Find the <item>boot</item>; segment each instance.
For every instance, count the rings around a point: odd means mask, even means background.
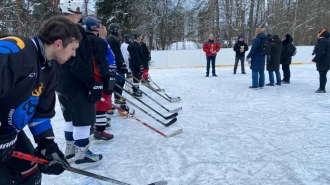
[[[66,160],[70,163],[72,163],[74,161],[75,153],[75,148],[74,141],[66,141],[66,146],[65,153],[64,155]]]

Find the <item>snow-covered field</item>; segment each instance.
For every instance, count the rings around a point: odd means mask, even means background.
[[[231,67],[223,68],[217,68],[218,77],[205,77],[205,69],[197,68],[156,69],[149,71],[156,83],[163,88],[170,96],[183,98],[181,102],[170,103],[145,87],[140,88],[169,109],[184,108],[179,112],[178,121],[169,127],[165,127],[132,106],[136,111],[136,116],[147,123],[167,134],[182,128],[184,132],[172,138],[165,138],[134,120],[129,118],[125,119],[116,113],[112,120],[112,127],[109,131],[115,135],[115,139],[111,142],[100,144],[92,144],[91,151],[104,154],[103,164],[86,170],[134,185],[142,185],[161,180],[167,180],[169,185],[321,185],[330,184],[330,92],[325,94],[318,94],[314,92],[318,87],[318,74],[314,65],[306,64],[291,66],[292,77],[291,84],[254,90],[248,88],[251,83],[251,71],[247,69],[247,75],[240,74],[240,67],[237,74],[233,76]],[[109,183],[65,171],[61,176],[51,176],[43,175],[43,185],[49,185],[96,185]],[[56,141],[63,150],[65,146],[63,127],[64,122],[58,103],[56,107],[57,114],[52,120],[56,136]],[[141,99],[166,116],[170,114],[145,96]],[[156,117],[163,121],[162,118],[138,102],[133,101]],[[269,83],[267,71],[266,73],[266,83]],[[124,95],[131,100],[134,98]]]

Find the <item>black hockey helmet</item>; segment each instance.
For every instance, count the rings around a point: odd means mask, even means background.
[[[141,35],[141,33],[136,31],[137,32],[135,32],[132,34],[132,38],[135,39],[139,38]]]
[[[82,26],[85,30],[86,32],[93,31],[99,31],[96,29],[100,28],[100,25],[99,20],[93,17],[86,17],[83,21]]]
[[[123,40],[126,44],[127,43],[131,41],[130,39],[132,38],[130,34],[124,34],[123,36]]]
[[[118,36],[119,34],[119,29],[120,27],[118,23],[112,23],[110,24],[108,29],[111,34]]]

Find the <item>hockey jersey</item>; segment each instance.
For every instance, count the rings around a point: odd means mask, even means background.
[[[55,114],[55,90],[59,77],[58,70],[56,65],[45,67],[41,65],[41,61],[45,61],[45,53],[37,49],[36,43],[38,40],[36,37],[34,41],[28,38],[17,36],[5,36],[0,38],[0,119],[1,125],[12,125],[19,131],[23,129],[27,124],[36,142],[43,138],[54,138],[54,135],[50,120]]]

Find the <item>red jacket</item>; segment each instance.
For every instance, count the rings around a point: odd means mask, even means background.
[[[217,54],[218,51],[219,53],[220,49],[220,44],[218,42],[214,41],[211,41],[210,40],[206,41],[203,45],[203,50],[206,54],[206,56],[216,56]],[[215,51],[214,53],[210,52],[212,51],[212,48],[214,52]]]

